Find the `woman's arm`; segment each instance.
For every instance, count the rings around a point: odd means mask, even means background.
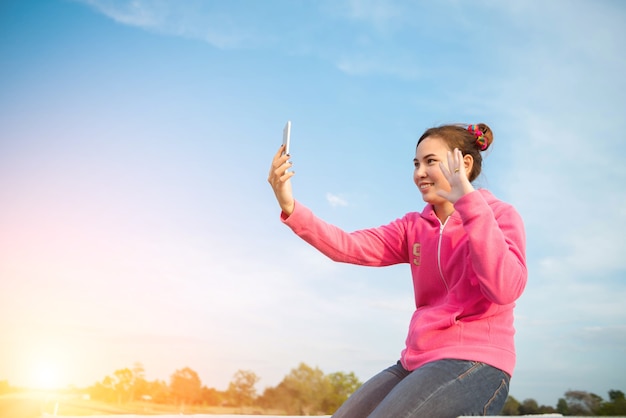
[[[281,218],[295,233],[334,261],[371,266],[382,266],[406,262],[407,257],[405,240],[406,236],[402,222],[397,221],[386,226],[348,233],[337,227],[327,223],[318,218],[307,208],[300,204],[296,205],[292,190],[290,178],[296,173],[287,170],[292,166],[288,154],[283,155],[283,146],[281,146],[274,157],[269,171],[268,180],[273,190],[278,203],[282,211]]]
[[[508,304],[513,302],[523,293],[527,280],[527,271],[525,253],[525,234],[522,219],[512,206],[501,202],[490,206],[479,190],[461,197],[455,204],[455,208],[461,216],[464,228],[468,235],[470,248],[470,257],[473,269],[476,274],[483,293],[489,300],[499,304]]]
[[[401,218],[387,225],[376,228],[365,229],[349,233],[316,217],[310,210],[299,202],[295,202],[294,209],[290,216],[281,215],[282,221],[294,231],[297,235],[334,261],[369,266],[384,266],[401,263],[408,262],[408,257],[406,241],[406,224]]]

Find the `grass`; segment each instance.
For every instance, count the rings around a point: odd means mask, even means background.
[[[132,402],[120,405],[111,404],[99,401],[78,399],[72,399],[70,400],[60,401],[57,412],[57,416],[78,416],[101,415],[118,415],[122,414],[137,415],[161,415],[192,414],[235,414],[258,415],[280,415],[280,411],[265,411],[260,408],[250,407],[239,408],[233,407],[205,406],[191,405],[181,406],[162,404],[158,404],[147,402]],[[46,412],[52,416],[54,405],[49,405],[53,408],[46,408]]]
[[[42,392],[24,392],[15,394],[0,395],[0,418],[38,418],[46,414],[50,416],[78,416],[111,415],[176,415],[180,414],[189,415],[195,414],[220,415],[284,415],[283,411],[271,410],[266,410],[256,407],[230,407],[187,405],[183,407],[175,405],[159,404],[148,402],[131,402],[120,405],[82,398],[78,395],[73,395]]]

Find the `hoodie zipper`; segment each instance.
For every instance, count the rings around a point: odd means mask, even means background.
[[[450,218],[450,216],[447,218],[443,224],[438,218],[440,225],[439,238],[438,242],[437,253],[437,260],[440,277],[442,281],[445,286],[448,293],[449,293],[449,288],[447,283],[444,277],[441,264],[441,252],[442,240],[444,228]]]

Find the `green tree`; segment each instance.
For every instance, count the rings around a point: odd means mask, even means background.
[[[201,396],[200,394],[201,401],[204,405],[217,406],[221,404],[223,400],[223,393],[213,388],[208,388],[204,386],[201,389]]]
[[[98,382],[93,386],[89,388],[89,393],[91,398],[99,400],[106,402],[112,403],[116,401],[115,386],[115,380],[110,376],[105,376],[101,382]]]
[[[133,373],[130,369],[127,368],[123,369],[119,369],[114,372],[114,389],[117,399],[117,403],[119,404],[127,402],[130,400],[131,393],[131,389],[133,384]]]
[[[194,404],[199,401],[201,392],[201,381],[197,373],[188,367],[178,370],[171,376],[170,385],[171,392],[177,404],[181,405]]]
[[[234,375],[232,380],[229,384],[227,391],[227,396],[235,406],[249,406],[253,404],[257,396],[255,385],[260,379],[253,371],[239,370]]]
[[[330,383],[331,389],[330,391],[322,402],[322,413],[333,414],[362,384],[353,372],[348,373],[336,372],[326,376]]]
[[[624,392],[623,392],[619,390],[611,390],[608,392],[610,401],[614,402],[617,401],[622,401],[626,400]]]
[[[554,407],[545,405],[541,405],[539,408],[539,414],[551,414],[556,412],[556,410]]]
[[[148,395],[147,390],[147,382],[145,378],[145,370],[142,364],[138,362],[135,362],[131,370],[132,374],[132,383],[130,393],[130,400],[138,400],[143,399],[143,395]]]
[[[539,407],[537,401],[533,399],[527,399],[522,402],[522,403],[519,408],[519,411],[521,415],[530,415],[539,413]]]
[[[105,376],[102,382],[98,382],[88,389],[88,392],[93,399],[97,399],[112,403],[114,402],[119,404],[124,403],[138,399],[147,392],[147,383],[143,377],[143,367],[140,363],[136,363],[132,370],[127,368],[116,370],[112,376]]]
[[[557,403],[557,409],[556,407],[557,412],[563,415],[570,415],[569,411],[569,407],[567,401],[563,398],[559,398],[558,402]]]
[[[302,362],[297,368],[292,369],[290,373],[284,378],[278,386],[275,391],[266,391],[267,396],[272,398],[276,402],[273,406],[282,409],[287,413],[293,415],[308,415],[320,413],[324,413],[324,400],[328,397],[332,390],[332,386],[329,379],[325,377],[323,372],[318,368],[312,368]]]
[[[318,368],[313,368],[302,362],[297,368],[291,370],[276,387],[266,388],[263,393],[258,399],[257,404],[262,407],[269,409],[282,409],[286,414],[293,415],[333,414],[344,401],[360,387],[361,383],[353,372],[349,373],[338,372],[326,375]]]
[[[573,390],[565,392],[565,397],[568,406],[569,414],[574,415],[595,415],[598,413],[603,401],[602,398],[595,394],[583,391]]]
[[[515,416],[520,415],[520,406],[521,406],[520,402],[515,399],[514,397],[510,396],[508,396],[508,397],[501,412],[502,415],[507,416]]]
[[[146,382],[146,394],[150,396],[153,402],[164,404],[169,402],[170,398],[170,390],[166,382],[161,380],[154,380],[156,381]]]
[[[608,392],[609,396],[609,401],[605,402],[601,405],[599,410],[598,415],[607,416],[626,416],[626,399],[623,391],[617,390],[611,390]]]
[[[262,395],[257,399],[257,404],[262,407],[268,409],[273,409],[273,408],[286,410],[283,406],[284,401],[281,397],[282,390],[278,387],[267,387],[264,391]]]

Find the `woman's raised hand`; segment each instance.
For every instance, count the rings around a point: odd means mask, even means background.
[[[283,155],[284,144],[281,146],[274,157],[269,171],[268,180],[273,190],[279,205],[284,214],[288,216],[293,212],[295,203],[293,196],[290,178],[296,174],[292,171],[287,171],[293,164],[289,161],[290,155]]]
[[[473,161],[470,155],[464,157],[459,149],[456,148],[452,151],[447,151],[447,165],[440,161],[440,168],[450,185],[451,191],[447,191],[439,189],[437,192],[438,194],[454,204],[459,198],[475,190],[468,178],[469,171],[472,169]]]

